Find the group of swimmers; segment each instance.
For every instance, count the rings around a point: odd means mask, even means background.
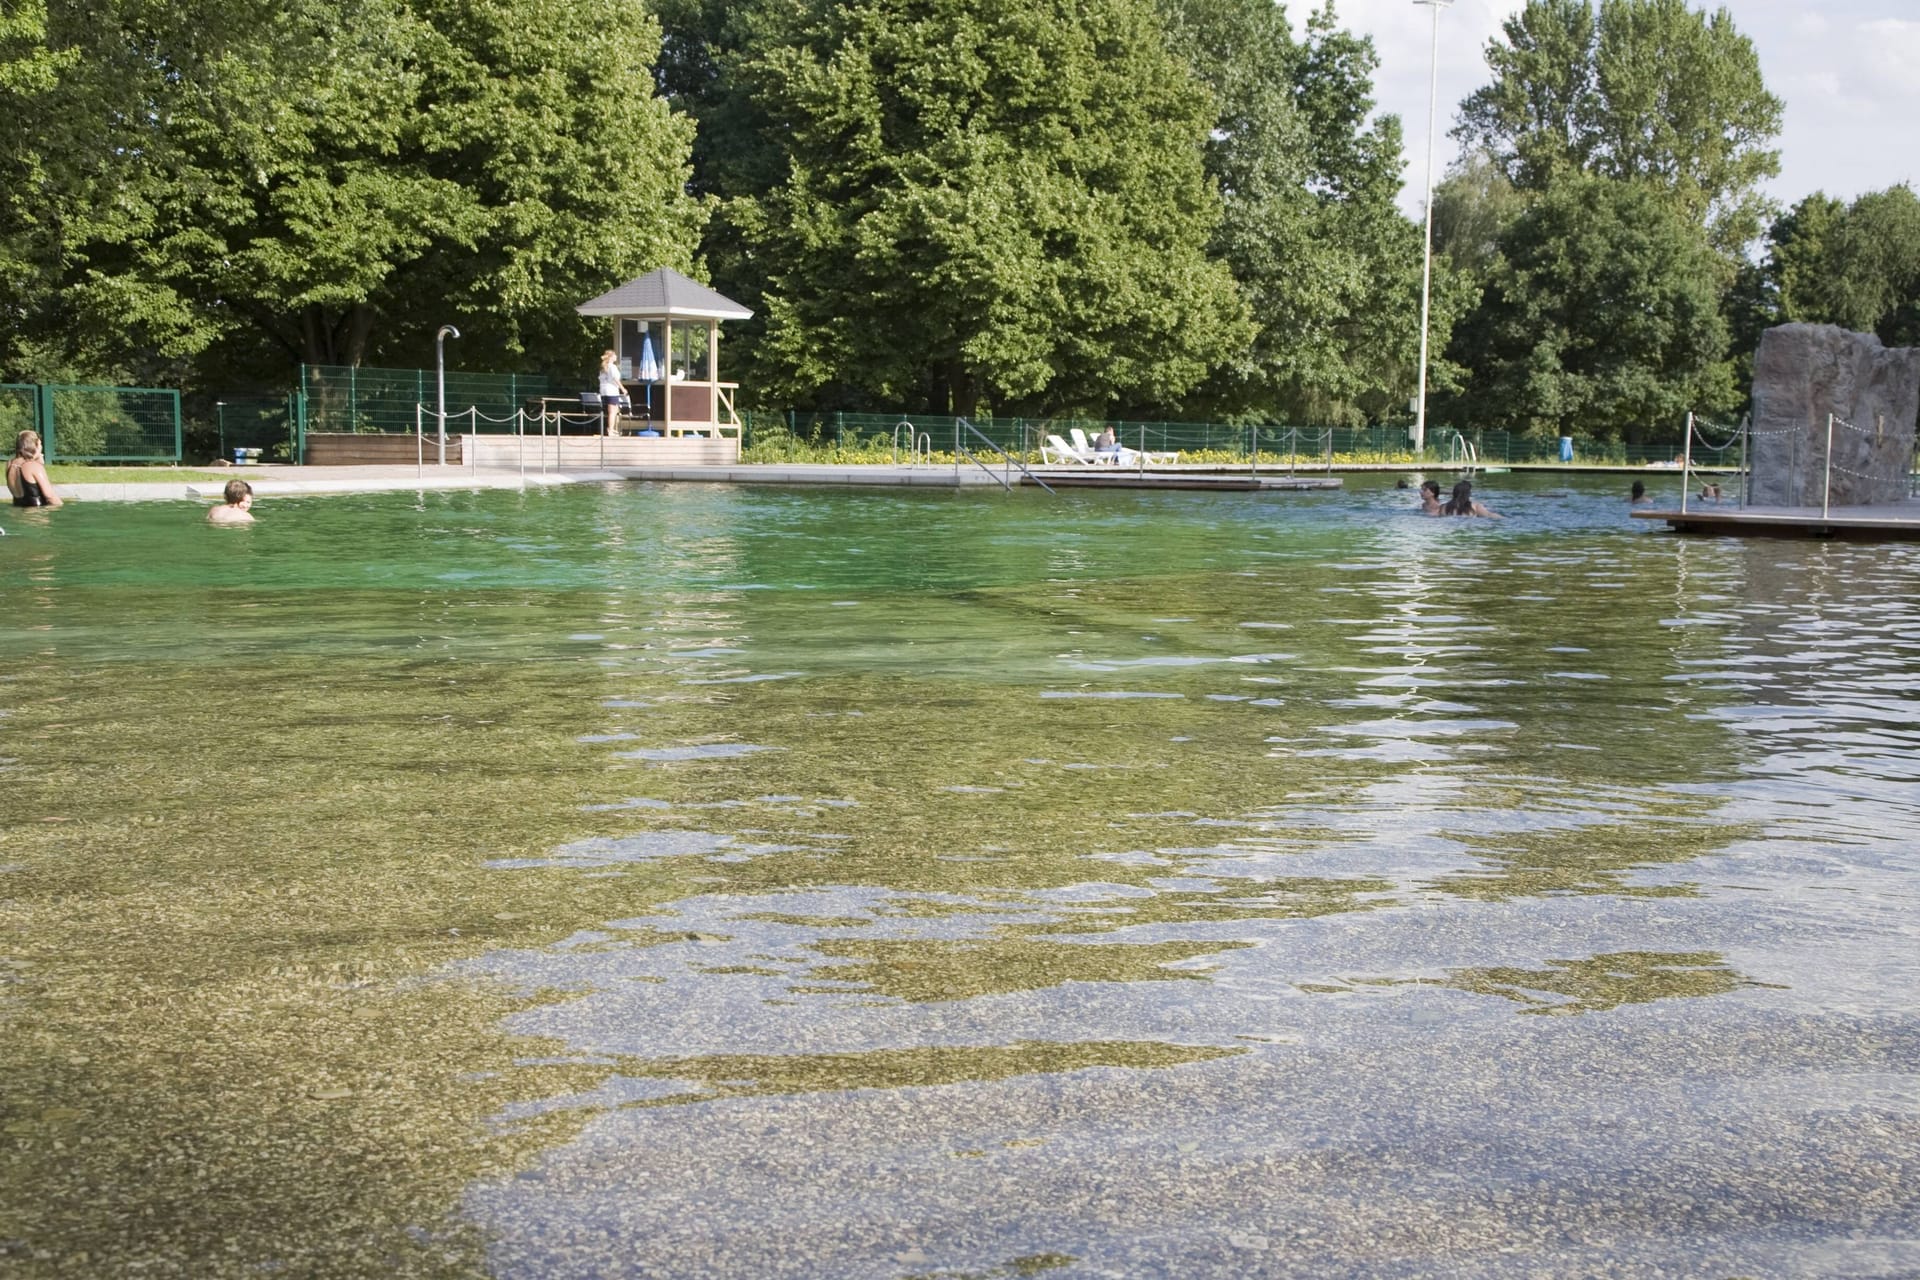
[[[62,506],[64,501],[48,474],[43,455],[43,444],[37,432],[27,429],[18,433],[13,451],[5,467],[5,482],[13,506],[25,508],[43,507],[51,509]],[[208,511],[208,522],[215,525],[241,525],[253,523],[250,511],[253,495],[251,484],[236,477],[226,483],[223,494],[224,502]]]
[[[1472,486],[1470,481],[1463,479],[1456,483],[1449,498],[1442,502],[1440,485],[1434,480],[1424,481],[1420,487],[1422,514],[1433,516],[1452,516],[1504,518],[1472,497]]]

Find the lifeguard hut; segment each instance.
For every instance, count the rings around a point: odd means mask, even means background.
[[[666,439],[696,437],[739,440],[740,422],[735,409],[737,383],[720,380],[720,323],[751,318],[751,310],[669,268],[659,268],[619,286],[575,308],[581,316],[607,318],[612,323],[612,345],[633,403],[619,422],[623,433],[638,435],[653,432]]]

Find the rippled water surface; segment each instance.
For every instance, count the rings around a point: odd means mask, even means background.
[[[525,1070],[558,1060],[583,1069],[577,1090],[523,1096],[471,1124],[506,1128],[577,1112],[565,1140],[467,1186],[457,1209],[486,1233],[484,1264],[501,1277],[1887,1276],[1920,1274],[1920,547],[1677,538],[1628,519],[1619,484],[1488,476],[1480,490],[1506,521],[1424,520],[1378,476],[1331,495],[969,494],[641,486],[265,502],[254,530],[207,530],[183,506],[77,507],[7,531],[4,557],[10,716],[57,687],[69,711],[141,722],[223,703],[320,797],[335,766],[355,777],[352,802],[278,827],[261,800],[253,839],[302,845],[341,877],[417,857],[472,876],[476,919],[547,901],[539,933],[444,964],[437,980],[497,979],[535,996],[504,1028],[530,1038]],[[237,762],[197,731],[170,742],[168,770],[202,778]],[[115,803],[163,813],[169,784],[157,775]],[[31,780],[35,745],[14,738],[7,773]]]

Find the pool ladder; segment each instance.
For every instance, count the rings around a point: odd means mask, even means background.
[[[931,442],[929,433],[920,433],[916,435],[914,426],[911,421],[903,419],[897,424],[893,434],[891,461],[897,465],[904,435],[909,467],[921,464],[931,465]]]
[[[1472,442],[1467,440],[1461,432],[1455,431],[1449,444],[1448,464],[1469,472],[1477,470],[1479,465],[1477,446]]]

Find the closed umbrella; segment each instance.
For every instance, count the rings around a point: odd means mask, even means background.
[[[639,376],[647,385],[647,405],[648,417],[651,417],[651,407],[652,384],[660,379],[660,367],[656,358],[650,334],[644,334],[642,343],[639,366]]]

